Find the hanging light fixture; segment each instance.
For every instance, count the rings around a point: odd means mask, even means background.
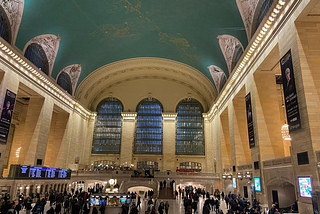
[[[286,114],[284,109],[285,107],[284,103],[284,99],[282,87],[282,84],[280,84],[280,89],[282,104],[283,113],[284,117],[284,124],[281,128],[282,138],[285,140],[291,140],[291,137],[289,131],[289,125],[287,123],[286,118]]]
[[[288,124],[284,124],[281,129],[282,137],[284,140],[291,140],[291,137],[289,133],[289,125]]]

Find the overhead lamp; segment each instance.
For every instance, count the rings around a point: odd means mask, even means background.
[[[279,0],[279,2],[278,3],[283,6],[285,3],[285,1],[283,0]]]

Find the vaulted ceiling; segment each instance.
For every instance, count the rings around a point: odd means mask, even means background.
[[[27,42],[34,37],[44,34],[60,35],[61,39],[58,53],[54,65],[52,75],[54,79],[62,69],[71,64],[81,64],[82,70],[78,84],[93,71],[107,64],[121,60],[139,57],[155,57],[169,59],[190,65],[200,71],[213,83],[213,80],[207,67],[211,65],[217,65],[227,73],[228,69],[219,45],[217,35],[228,34],[234,36],[246,47],[247,43],[246,32],[235,0],[204,0],[200,1],[192,0],[83,0],[25,0],[22,19],[16,42],[16,46],[22,50]]]

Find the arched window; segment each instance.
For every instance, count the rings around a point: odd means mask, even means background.
[[[43,72],[48,75],[49,73],[49,65],[46,54],[40,45],[35,43],[31,43],[27,48],[25,52],[24,56],[38,68]]]
[[[237,45],[235,48],[234,56],[233,57],[232,61],[231,70],[233,70],[240,59],[243,53],[243,49],[242,49],[241,45]]]
[[[122,119],[121,113],[123,109],[122,103],[118,99],[114,98],[107,98],[100,102],[97,108],[97,118],[95,122],[94,133],[93,137],[92,152],[94,154],[120,154],[121,143]]]
[[[66,72],[62,72],[58,77],[57,82],[58,85],[60,86],[66,91],[70,94],[72,95],[72,86],[70,77]]]
[[[203,112],[203,108],[201,104],[197,100],[188,98],[183,100],[178,104],[177,109],[176,135],[176,155],[204,155],[205,153],[204,141],[203,120],[202,114]]]
[[[257,13],[256,20],[254,20],[252,32],[252,36],[254,35],[256,31],[259,27],[259,26],[267,13],[272,5],[274,0],[263,0],[262,4],[261,5],[260,9],[257,9]]]
[[[137,110],[137,118],[135,135],[134,154],[162,154],[162,113],[163,109],[161,104],[158,100],[151,98],[147,98],[139,103]]]
[[[5,11],[4,10],[2,6],[0,6],[0,37],[1,37],[9,43],[11,43],[11,32],[10,23]]]

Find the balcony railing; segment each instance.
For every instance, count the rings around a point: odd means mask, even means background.
[[[281,158],[265,161],[263,163],[263,167],[266,168],[274,167],[283,166],[289,165],[293,164],[291,162],[291,158],[290,156],[288,157]]]

